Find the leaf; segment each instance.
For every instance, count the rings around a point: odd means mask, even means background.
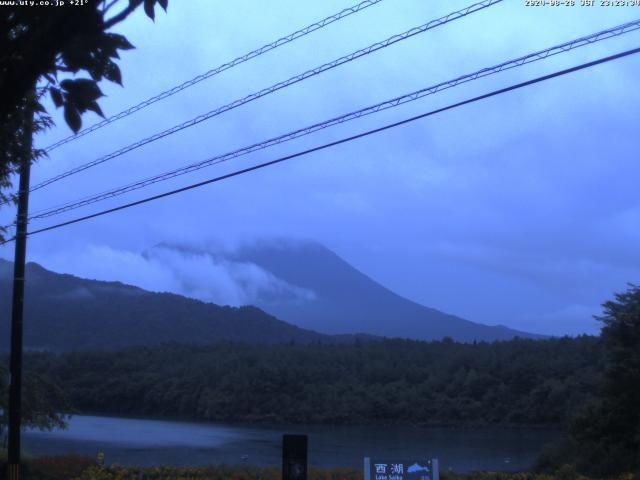
[[[93,63],[93,64],[87,67],[87,70],[91,76],[94,81],[98,81],[101,80],[103,75],[102,66],[96,63]]]
[[[154,13],[155,0],[144,0],[144,9],[147,16],[153,20],[155,19],[155,11]]]
[[[31,153],[31,157],[32,161],[34,161],[39,160],[39,159],[44,157],[48,157],[46,150],[42,149],[38,149],[34,148]]]
[[[34,104],[33,109],[36,112],[42,113],[46,113],[46,109],[43,107],[41,103],[36,101]]]
[[[100,116],[104,118],[104,115],[102,111],[97,102],[94,101],[94,102],[89,103],[86,107],[87,110],[90,110],[94,112]]]
[[[65,101],[65,119],[71,128],[75,131],[80,127],[81,123],[80,116],[88,110],[92,111],[103,117],[104,116],[96,100],[104,95],[103,94],[95,81],[88,79],[66,79],[59,84],[66,90]]]
[[[65,120],[71,129],[76,133],[80,130],[82,124],[80,114],[77,109],[73,105],[67,104],[64,110],[64,116]]]
[[[60,83],[61,87],[65,89],[68,93],[68,97],[72,98],[76,102],[87,104],[103,96],[103,94],[95,81],[90,79],[77,79],[71,80],[67,79]]]
[[[114,45],[114,47],[121,50],[126,50],[132,49],[136,48],[129,42],[127,38],[122,35],[113,33],[105,34],[109,42]]]
[[[91,61],[90,51],[84,43],[77,38],[74,42],[69,45],[61,52],[62,58],[65,64],[71,72],[76,73],[81,69],[82,69]]]
[[[122,79],[121,72],[117,64],[111,61],[106,65],[103,73],[105,78],[122,86]]]
[[[168,0],[157,0],[158,4],[162,7],[165,12],[167,11],[168,5]]]
[[[68,91],[69,91],[70,88],[74,88],[73,87],[74,80],[69,79],[65,79],[60,83],[61,87]]]
[[[53,102],[56,107],[58,108],[62,106],[64,102],[63,101],[63,97],[59,89],[55,88],[51,88],[50,90],[50,94]]]

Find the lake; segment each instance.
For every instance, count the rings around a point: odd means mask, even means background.
[[[247,463],[263,466],[281,464],[281,438],[283,433],[301,433],[309,435],[309,464],[321,467],[349,466],[361,467],[363,457],[368,456],[389,459],[439,458],[441,471],[451,469],[462,472],[474,470],[519,470],[529,468],[544,444],[557,438],[560,434],[557,430],[535,429],[499,429],[495,428],[471,429],[353,426],[250,426],[77,415],[70,419],[68,429],[49,432],[25,431],[23,435],[23,447],[26,452],[37,455],[73,453],[95,456],[98,450],[104,451],[106,463],[116,463],[124,465],[200,465],[220,463],[233,464],[242,463],[244,454],[248,456]]]

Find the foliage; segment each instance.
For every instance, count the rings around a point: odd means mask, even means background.
[[[62,354],[31,352],[25,359],[25,364],[59,384],[79,411],[145,416],[159,416],[214,421],[356,424],[483,425],[561,425],[582,405],[589,401],[600,374],[601,345],[597,338],[585,337],[470,344],[390,340],[344,345],[294,345],[262,346],[226,343],[210,346],[163,345],[159,347],[129,348],[115,352],[77,352]]]
[[[74,454],[67,455],[47,456],[33,458],[26,461],[25,471],[27,479],[32,478],[36,478],[39,480],[68,480],[80,476],[86,470],[95,464],[95,460],[90,458]]]
[[[22,426],[47,430],[66,427],[64,411],[70,412],[72,408],[66,396],[59,387],[49,379],[35,372],[31,371],[26,373],[23,379],[22,412]],[[3,435],[8,421],[7,415],[8,411],[8,372],[4,365],[0,365],[0,436]]]
[[[89,110],[102,114],[96,100],[103,95],[96,83],[103,79],[122,84],[121,72],[114,60],[119,58],[118,51],[134,48],[124,36],[106,31],[125,19],[142,4],[148,16],[153,19],[156,3],[166,10],[169,0],[134,0],[105,2],[101,0],[89,0],[86,4],[75,8],[51,8],[34,6],[30,8],[3,8],[0,12],[0,88],[3,92],[0,108],[1,118],[18,106],[41,79],[48,81],[47,87],[56,106],[63,107],[66,121],[75,132],[81,127],[80,115]],[[66,78],[58,83],[58,73],[74,75],[86,71],[91,78]],[[118,13],[111,15],[109,11],[120,6]]]
[[[15,200],[17,195],[8,194],[2,191],[11,187],[11,177],[18,172],[18,168],[22,159],[27,157],[34,161],[45,155],[44,150],[32,147],[31,136],[51,127],[52,123],[51,119],[39,102],[47,90],[39,87],[4,117],[4,123],[0,123],[0,205]],[[0,242],[7,230],[6,226],[0,226]]]
[[[534,463],[532,470],[539,473],[550,473],[556,471],[560,468],[573,460],[576,456],[579,447],[575,441],[565,435],[559,439],[546,445]]]
[[[240,465],[232,466],[224,465],[189,467],[172,467],[168,466],[148,467],[125,467],[117,465],[97,467],[92,459],[73,455],[67,455],[56,457],[46,457],[31,459],[26,462],[25,480],[163,480],[281,480],[281,470],[276,467],[260,467]],[[473,472],[467,473],[441,472],[441,480],[589,480],[589,478],[579,474],[572,466],[564,465],[552,473],[544,474],[529,472],[506,473],[502,472]],[[311,467],[308,474],[308,480],[362,480],[362,470],[351,468],[341,468],[321,469]],[[638,480],[631,473],[612,477],[616,480]]]
[[[41,94],[48,92],[55,106],[63,108],[65,120],[75,133],[82,127],[81,115],[88,111],[103,115],[97,101],[103,95],[97,83],[103,79],[122,84],[121,73],[115,60],[119,58],[119,51],[134,48],[124,36],[106,31],[125,19],[142,4],[147,15],[153,19],[156,3],[166,10],[168,0],[115,0],[107,2],[100,0],[89,0],[85,4],[69,8],[56,8],[40,6],[6,6],[0,9],[0,116],[0,190],[11,188],[11,176],[24,158],[36,159],[42,152],[36,151],[26,156],[24,151],[31,148],[31,134],[24,135],[35,113],[36,123],[51,124],[40,101]],[[87,72],[91,78],[75,78],[82,72]],[[0,192],[0,203],[11,199]],[[59,81],[59,74],[65,77]]]
[[[149,480],[259,480],[280,480],[282,476],[281,470],[274,467],[235,466],[175,467],[164,466],[160,467],[124,467],[115,465],[107,467],[93,467],[86,470],[75,480],[122,480],[131,478]],[[311,468],[308,474],[308,480],[360,480],[362,475],[359,470],[343,468],[331,469],[317,469]]]
[[[443,472],[441,475],[442,480],[587,480],[586,477],[577,477],[566,478],[561,471],[553,475],[525,472],[508,473],[500,472],[474,472],[466,474],[462,474],[453,472]]]
[[[600,396],[574,423],[571,430],[571,441],[579,447],[573,451],[577,466],[580,471],[600,475],[631,471],[640,472],[640,287],[631,285],[627,291],[616,296],[614,301],[609,301],[604,304],[604,315],[598,319],[603,322],[601,335],[606,354],[606,367]]]
[[[183,479],[196,480],[280,480],[282,472],[278,468],[239,466],[174,467],[130,467],[113,466],[105,468],[95,467],[87,469],[75,480],[119,480],[129,479],[160,480],[179,480]],[[515,473],[491,472],[474,472],[462,474],[451,472],[443,472],[441,476],[442,480],[588,480],[588,478],[578,474],[570,466],[564,466],[552,474],[539,474],[527,472]],[[346,468],[322,469],[309,468],[308,480],[361,480],[362,476],[361,470]],[[618,476],[619,480],[633,480],[632,477]]]

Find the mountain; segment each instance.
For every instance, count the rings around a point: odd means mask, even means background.
[[[271,344],[278,343],[346,342],[378,336],[397,337],[421,340],[439,340],[447,336],[459,341],[506,340],[515,337],[534,338],[538,336],[498,326],[482,325],[417,304],[390,291],[353,267],[327,248],[315,242],[261,241],[232,250],[216,248],[198,249],[160,244],[144,253],[144,258],[173,277],[180,293],[156,293],[123,283],[92,280],[52,272],[35,263],[27,263],[24,332],[25,346],[30,349],[68,350],[73,349],[111,349],[131,345],[155,345],[168,342],[209,344],[224,340]],[[0,333],[5,342],[0,348],[8,347],[12,263],[0,259]],[[220,306],[212,302],[224,303],[234,288],[242,293],[236,297],[252,306]],[[211,294],[220,289],[220,283],[225,283],[224,296]]]
[[[540,336],[510,329],[504,326],[490,326],[472,322],[419,304],[396,294],[353,267],[333,252],[320,244],[308,241],[260,241],[231,250],[211,248],[201,249],[161,244],[145,252],[146,258],[161,263],[171,255],[207,257],[212,268],[222,266],[231,271],[239,265],[254,267],[270,279],[270,286],[276,282],[279,288],[263,289],[253,287],[250,303],[291,324],[327,334],[343,334],[364,333],[378,336],[397,337],[421,340],[439,340],[447,336],[459,341],[507,340],[518,336],[524,338],[541,338]],[[173,271],[179,277],[190,273]],[[237,282],[246,284],[248,280],[244,277]]]
[[[35,263],[27,263],[26,274],[24,344],[27,349],[67,350],[78,349],[110,349],[133,345],[154,345],[168,342],[208,344],[226,340],[274,344],[293,341],[297,343],[353,341],[354,337],[330,337],[285,323],[255,307],[224,307],[169,293],[154,293],[122,283],[82,279],[71,275],[54,273]],[[11,288],[13,266],[11,262],[0,259],[0,335],[3,340],[0,350],[8,349]]]

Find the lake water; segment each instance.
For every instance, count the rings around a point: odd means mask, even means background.
[[[475,470],[521,470],[529,467],[545,443],[559,437],[559,431],[536,429],[481,429],[467,430],[439,428],[326,426],[247,426],[91,416],[75,416],[70,419],[68,429],[49,432],[26,431],[23,436],[23,447],[28,453],[38,455],[68,453],[75,453],[93,456],[100,450],[104,451],[106,463],[116,463],[124,465],[201,465],[219,463],[233,464],[242,463],[243,454],[248,456],[247,463],[264,466],[281,464],[281,438],[284,433],[301,433],[309,435],[309,464],[322,467],[346,466],[361,467],[363,457],[368,456],[389,459],[406,459],[439,458],[441,471],[449,468],[461,472]]]

